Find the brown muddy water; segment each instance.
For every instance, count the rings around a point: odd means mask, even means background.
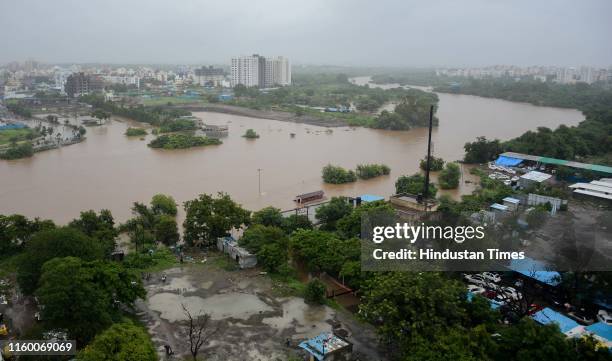
[[[52,219],[63,224],[78,216],[80,210],[109,208],[118,220],[123,221],[130,217],[130,207],[134,201],[148,201],[156,193],[170,194],[180,203],[204,193],[226,192],[247,208],[254,210],[270,205],[286,210],[294,207],[293,198],[298,194],[323,189],[328,197],[336,195],[356,196],[368,193],[387,197],[394,193],[394,182],[398,176],[418,172],[418,163],[426,151],[426,128],[407,131],[391,131],[345,127],[328,129],[315,126],[224,114],[200,112],[194,114],[208,124],[229,125],[229,134],[222,145],[182,150],[157,150],[146,147],[152,136],[147,136],[145,141],[123,135],[130,122],[115,119],[102,126],[89,128],[84,142],[59,149],[38,153],[33,158],[15,161],[0,161],[0,214],[16,213]],[[462,158],[464,144],[479,135],[506,140],[538,126],[556,127],[561,124],[576,125],[584,118],[577,110],[544,107],[465,95],[439,94],[439,126],[433,130],[434,154],[449,161]],[[321,180],[321,168],[329,163],[351,168],[363,163],[385,163],[391,167],[391,175],[345,185],[326,185]],[[473,184],[462,182],[460,189],[449,193],[455,197],[473,191]],[[254,141],[242,137],[247,128],[252,128],[262,136]],[[261,169],[261,195],[258,191],[258,169]],[[472,178],[465,169],[464,181]],[[358,78],[358,82],[364,83],[368,79]]]

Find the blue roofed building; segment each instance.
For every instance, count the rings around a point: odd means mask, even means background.
[[[582,335],[584,332],[584,327],[568,317],[550,308],[544,308],[531,316],[535,321],[543,325],[556,324],[559,328],[562,333],[569,337],[576,337]]]
[[[509,269],[522,275],[528,278],[547,285],[550,286],[557,286],[561,281],[561,276],[559,272],[550,270],[547,267],[545,263],[526,257],[523,259],[513,259],[508,267]]]
[[[299,347],[307,351],[310,356],[309,361],[347,361],[350,359],[350,355],[352,351],[352,344],[348,341],[330,332],[324,332],[316,336],[300,343]]]
[[[602,322],[598,322],[586,327],[585,326],[585,331],[593,336],[595,339],[603,344],[611,350],[612,350],[612,326],[606,324]]]
[[[360,196],[362,202],[367,202],[365,203],[379,201],[386,199],[382,196],[368,194],[364,194]]]

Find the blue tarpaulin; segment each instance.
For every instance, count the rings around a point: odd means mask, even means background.
[[[513,259],[508,267],[509,269],[546,284],[553,286],[557,286],[560,282],[560,274],[557,272],[548,270],[545,264],[527,257],[523,259]]]
[[[504,156],[499,156],[497,160],[495,162],[496,165],[507,166],[516,166],[522,162],[523,160],[521,159]]]
[[[566,333],[570,331],[575,328],[580,326],[578,323],[566,316],[549,308],[545,308],[531,316],[535,321],[541,324],[546,325],[553,323],[558,325],[562,333]]]

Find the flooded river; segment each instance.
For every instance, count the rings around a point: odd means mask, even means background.
[[[270,205],[285,209],[293,208],[292,198],[297,194],[323,189],[327,196],[340,195],[355,196],[367,193],[388,196],[394,193],[394,182],[398,176],[418,171],[418,162],[426,152],[426,128],[407,131],[390,131],[346,127],[334,128],[331,133],[320,127],[217,113],[195,112],[206,124],[229,125],[229,134],[222,145],[174,151],[150,149],[145,145],[153,138],[150,134],[145,141],[122,135],[131,123],[115,119],[102,126],[89,128],[84,142],[59,149],[38,153],[33,158],[15,161],[0,161],[0,214],[20,213],[32,217],[36,216],[64,223],[78,216],[80,210],[109,208],[118,220],[123,221],[130,217],[130,208],[133,201],[147,201],[156,193],[170,194],[181,203],[203,193],[226,192],[247,208],[254,210]],[[540,126],[555,127],[561,124],[575,125],[584,118],[579,111],[545,107],[465,95],[439,94],[439,126],[433,130],[434,154],[449,161],[463,158],[463,144],[480,135],[505,140]],[[329,162],[351,169],[360,163],[386,163],[392,170],[389,176],[343,185],[328,185],[321,183],[321,168]],[[261,135],[260,139],[250,140],[241,137],[249,127]],[[450,193],[455,196],[472,191],[471,185],[464,182],[459,190]],[[258,169],[261,169],[261,195],[258,190]],[[357,82],[366,83],[368,78],[357,78]],[[464,180],[471,176],[465,171]]]

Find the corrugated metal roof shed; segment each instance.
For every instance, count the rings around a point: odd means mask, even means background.
[[[585,169],[609,174],[612,174],[612,167],[608,166],[593,164],[584,163],[553,158],[547,157],[537,156],[519,153],[511,152],[506,152],[499,155],[501,156],[532,161],[547,164],[558,165],[581,169]]]

